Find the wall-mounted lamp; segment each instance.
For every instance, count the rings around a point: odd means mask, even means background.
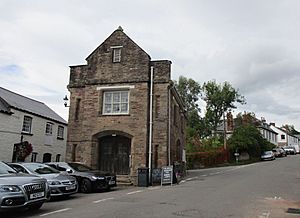
[[[63,97],[64,103],[65,108],[66,107],[70,107],[67,102],[68,102],[69,99],[68,98],[66,94],[64,98]]]

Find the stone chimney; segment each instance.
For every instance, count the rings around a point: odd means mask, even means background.
[[[227,130],[229,131],[233,131],[234,125],[233,116],[231,112],[228,112],[227,115]]]

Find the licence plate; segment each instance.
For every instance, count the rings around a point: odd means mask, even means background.
[[[109,185],[111,185],[115,184],[115,181],[109,181]]]
[[[36,199],[37,198],[44,197],[44,192],[38,192],[36,193],[30,194],[30,199]]]
[[[67,190],[72,190],[76,188],[76,186],[74,185],[69,185],[71,186],[67,186],[66,189]]]

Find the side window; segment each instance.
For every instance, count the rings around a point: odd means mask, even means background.
[[[49,122],[47,122],[46,125],[46,132],[45,130],[46,135],[52,135],[53,124]]]
[[[63,167],[59,166],[57,166],[57,169],[60,171],[66,171],[67,169]]]
[[[18,172],[20,172],[28,174],[28,172],[21,166],[17,165],[13,165],[14,168],[17,169]]]
[[[63,139],[64,137],[64,127],[62,126],[58,126],[57,138],[59,139]]]
[[[49,166],[53,168],[58,169],[58,167],[54,164],[46,164]]]
[[[75,121],[78,121],[79,120],[80,106],[81,99],[79,98],[77,98],[76,101],[75,116]]]
[[[31,133],[32,121],[32,117],[26,116],[24,116],[22,128],[22,132],[29,133]]]
[[[73,144],[72,149],[72,161],[75,162],[76,160],[76,152],[77,144]]]

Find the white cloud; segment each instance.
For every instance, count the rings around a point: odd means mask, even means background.
[[[176,0],[158,1],[120,0],[108,2],[103,0],[73,1],[60,0],[46,1],[26,0],[28,1],[4,0],[0,2],[1,13],[0,18],[0,26],[2,30],[0,36],[0,66],[1,86],[45,102],[66,119],[67,115],[62,99],[67,92],[67,87],[69,76],[69,65],[85,64],[85,58],[120,25],[124,28],[124,31],[154,59],[168,59],[173,62],[172,73],[174,80],[180,75],[185,75],[201,83],[215,78],[218,82],[229,81],[245,95],[248,104],[240,109],[252,111],[269,120],[279,123],[288,123],[293,124],[300,130],[298,92],[298,85],[300,81],[300,62],[299,57],[300,45],[297,41],[300,37],[300,15],[298,11],[300,2],[296,0],[281,1],[277,0],[250,0],[242,1],[230,0],[226,1],[218,0],[182,1]],[[17,66],[14,73],[6,66]]]

